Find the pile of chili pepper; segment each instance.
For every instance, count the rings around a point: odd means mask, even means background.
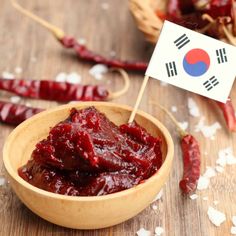
[[[168,0],[167,9],[166,13],[161,13],[161,19],[167,19],[184,26],[215,37],[220,39],[225,35],[231,43],[236,45],[236,38],[233,37],[236,35],[236,22],[234,4],[235,0],[210,0],[204,4],[198,0]],[[20,6],[15,0],[11,0],[13,6],[19,11],[37,22],[49,30],[62,45],[64,48],[73,49],[80,60],[96,63],[101,63],[112,67],[116,67],[128,70],[132,70],[142,72],[146,71],[148,63],[144,62],[131,62],[119,60],[120,59],[107,58],[91,51],[85,45],[81,45],[74,37],[67,36],[63,31]],[[229,97],[228,103],[224,104],[216,102],[216,103],[224,115],[228,127],[230,131],[236,131],[236,119],[234,109],[231,101]]]
[[[182,191],[184,194],[188,194],[196,190],[198,181],[200,176],[201,156],[199,144],[195,137],[192,135],[187,133],[180,127],[178,123],[174,117],[169,111],[159,104],[153,101],[150,103],[157,106],[165,112],[177,127],[179,131],[181,148],[183,157],[183,176],[180,182],[179,181],[179,186]]]
[[[206,1],[194,0],[169,0],[168,3],[165,16],[165,19],[167,19],[183,26],[192,29],[197,30],[219,39],[223,38],[228,37],[225,33],[223,29],[226,25],[227,28],[230,24],[231,32],[235,36],[235,29],[236,25],[235,18],[234,0],[210,0]],[[207,15],[209,17],[203,17]]]

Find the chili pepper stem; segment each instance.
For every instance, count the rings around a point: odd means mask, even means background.
[[[117,68],[111,68],[110,71],[119,72],[121,75],[124,81],[124,85],[122,89],[118,91],[114,92],[110,92],[108,98],[108,100],[111,100],[117,98],[121,96],[127,92],[130,86],[130,79],[128,74],[125,70]]]
[[[223,31],[225,35],[231,44],[235,46],[236,44],[236,39],[233,35],[227,28],[224,24],[221,24],[222,28]],[[202,17],[203,20],[206,20],[210,22],[209,25],[208,25],[205,27],[209,26],[213,25],[215,22],[215,21],[211,16],[207,14],[203,14]],[[209,28],[211,27],[207,27]]]
[[[158,103],[154,101],[149,101],[149,103],[158,107],[167,114],[172,121],[176,126],[178,129],[181,137],[183,137],[187,135],[187,131],[186,133],[180,126],[178,122],[172,114],[164,107]]]
[[[26,16],[27,16],[33,20],[38,23],[42,26],[47,29],[59,40],[61,40],[64,36],[65,35],[63,31],[59,28],[55,26],[41,18],[36,15],[25,9],[14,0],[11,0],[12,6],[17,10]]]

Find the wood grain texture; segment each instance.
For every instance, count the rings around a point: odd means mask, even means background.
[[[202,174],[208,166],[214,166],[220,149],[231,146],[236,154],[236,135],[227,131],[221,114],[209,101],[199,96],[183,91],[172,86],[163,87],[157,80],[150,80],[142,101],[140,108],[156,117],[168,127],[176,144],[174,163],[170,178],[165,187],[163,198],[155,203],[159,209],[153,210],[151,206],[129,221],[113,227],[101,230],[83,231],[67,229],[49,223],[41,219],[31,212],[22,204],[11,190],[8,184],[0,187],[0,235],[11,235],[16,236],[35,235],[44,236],[48,235],[93,236],[129,236],[134,235],[142,226],[153,233],[156,226],[162,226],[165,230],[165,235],[172,236],[215,236],[230,235],[231,216],[236,214],[236,183],[235,166],[227,166],[224,172],[211,179],[211,184],[208,190],[197,192],[199,198],[194,201],[182,196],[178,187],[178,182],[182,174],[182,157],[178,142],[178,136],[171,122],[156,108],[147,104],[150,99],[155,99],[170,110],[172,105],[178,106],[178,111],[175,115],[178,121],[189,121],[189,131],[193,133],[199,141],[202,149]],[[94,50],[108,56],[111,51],[115,51],[118,57],[124,59],[149,60],[153,48],[145,42],[143,36],[137,29],[128,9],[128,4],[126,0],[78,0],[36,1],[19,0],[22,5],[65,30],[69,35],[74,35],[78,38],[85,38],[88,46]],[[0,72],[7,70],[14,73],[14,67],[19,66],[23,68],[22,77],[38,79],[54,79],[59,72],[70,72],[75,71],[83,76],[83,83],[98,83],[88,74],[91,64],[81,62],[69,51],[62,48],[47,31],[16,12],[7,0],[0,0]],[[207,125],[217,121],[221,122],[222,128],[217,133],[215,140],[206,139],[199,133],[194,133],[194,128],[200,119],[191,117],[188,112],[187,103],[187,97],[193,97],[199,106],[201,114],[205,116]],[[130,73],[132,80],[132,85],[128,94],[113,102],[133,105],[143,78],[141,74]],[[213,206],[214,199],[220,202],[215,208],[227,214],[227,221],[217,228],[208,220],[207,213],[208,206]],[[34,106],[45,108],[57,106],[55,102],[22,99],[21,103],[29,102]],[[108,85],[114,90],[121,86],[119,76],[108,75],[101,83],[112,81]],[[1,124],[0,131],[0,148],[2,149],[4,141],[13,127]],[[8,100],[11,95],[0,91],[0,99]],[[102,10],[101,5],[104,1],[109,4],[109,10]],[[232,94],[233,103],[236,107],[236,92],[234,87]],[[4,176],[1,152],[0,161],[0,175]],[[203,197],[208,197],[208,200],[203,200]]]

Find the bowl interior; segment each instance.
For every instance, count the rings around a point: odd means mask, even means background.
[[[36,143],[43,139],[47,137],[50,127],[53,127],[54,125],[68,117],[69,113],[69,110],[73,107],[80,109],[93,105],[100,111],[104,113],[109,119],[117,125],[127,123],[129,117],[131,112],[131,108],[127,106],[123,105],[119,105],[111,103],[92,102],[84,102],[61,106],[41,113],[35,116],[24,122],[20,125],[11,133],[6,142],[4,148],[4,163],[6,168],[8,172],[13,178],[22,183],[22,181],[26,183],[23,184],[29,184],[24,181],[18,176],[17,169],[21,166],[25,164],[30,159],[32,151],[35,147]],[[172,142],[168,132],[162,124],[151,116],[143,112],[139,111],[134,119],[149,132],[154,136],[159,136],[163,141],[162,147],[163,157],[163,162],[165,159],[167,154],[168,148]]]

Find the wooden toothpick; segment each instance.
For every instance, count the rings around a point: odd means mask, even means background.
[[[135,105],[130,116],[128,123],[132,123],[133,122],[138,108],[140,103],[145,89],[148,81],[149,80],[149,76],[145,75],[144,79],[139,92]]]

